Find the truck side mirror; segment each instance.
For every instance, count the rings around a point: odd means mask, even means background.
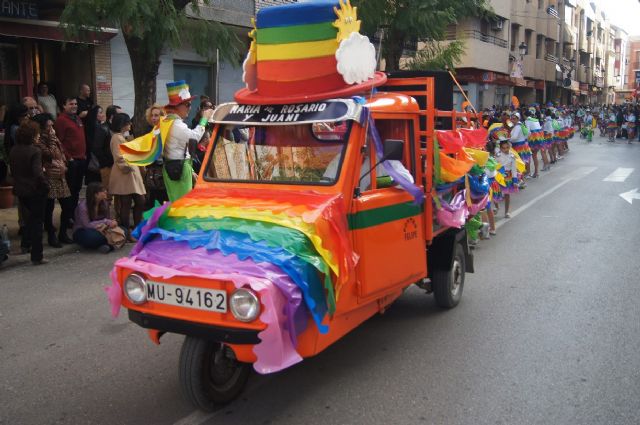
[[[403,155],[404,143],[402,140],[392,139],[386,139],[383,143],[383,157],[381,161],[388,160],[392,160],[403,161]]]

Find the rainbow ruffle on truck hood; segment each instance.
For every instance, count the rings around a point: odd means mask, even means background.
[[[358,256],[353,252],[348,236],[346,212],[340,195],[324,195],[311,192],[290,193],[272,190],[203,188],[195,190],[173,203],[166,203],[146,213],[145,219],[135,231],[139,240],[128,258],[119,260],[115,265],[144,272],[161,279],[172,271],[188,275],[233,281],[237,285],[244,286],[247,277],[256,278],[261,282],[270,282],[275,291],[269,289],[270,299],[285,304],[284,314],[276,321],[271,315],[267,324],[269,339],[263,339],[260,332],[261,343],[254,348],[259,361],[255,365],[257,371],[263,373],[272,372],[289,366],[294,358],[298,335],[305,330],[310,314],[321,333],[328,332],[327,315],[333,314],[340,291],[353,273]],[[112,314],[117,315],[120,308],[121,290],[114,273],[112,287],[107,289],[112,308]],[[282,360],[275,363],[264,358],[266,352],[275,352],[283,354],[269,357]],[[273,338],[274,332],[279,333],[279,338]]]

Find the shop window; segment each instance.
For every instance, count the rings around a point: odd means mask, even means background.
[[[215,104],[215,83],[213,66],[204,63],[182,62],[174,61],[174,80],[185,80],[189,86],[191,95],[196,96],[207,95]],[[190,113],[185,122],[189,125],[196,114],[199,107],[200,99],[196,98],[193,102]]]
[[[14,44],[4,43],[0,43],[0,81],[17,81],[21,79],[20,77],[19,60],[18,46]]]
[[[17,102],[20,100],[20,89],[23,82],[20,66],[20,54],[17,44],[7,43],[0,43],[0,106],[8,106]]]

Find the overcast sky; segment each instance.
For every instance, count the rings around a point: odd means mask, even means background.
[[[640,35],[640,2],[637,0],[596,0],[600,5],[613,24],[622,28],[630,35]]]

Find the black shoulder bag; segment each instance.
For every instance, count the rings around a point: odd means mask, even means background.
[[[182,175],[186,154],[188,148],[188,144],[187,142],[183,155],[183,159],[175,160],[164,159],[164,166],[168,176],[171,180],[175,181],[179,181]]]

